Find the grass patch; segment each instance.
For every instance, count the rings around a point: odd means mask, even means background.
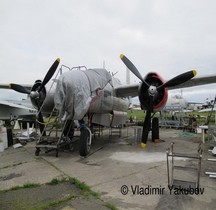
[[[39,184],[31,183],[27,183],[22,186],[16,186],[11,188],[7,190],[3,190],[3,192],[13,191],[22,189],[31,188],[39,187],[41,185]]]
[[[48,208],[56,206],[71,200],[72,199],[76,198],[78,196],[72,195],[71,195],[64,197],[64,198],[53,201],[51,201],[51,202],[47,204],[41,205],[37,207],[30,208],[29,210],[44,210]]]
[[[49,182],[45,184],[50,185],[56,185],[67,181],[67,179],[65,178],[60,179],[56,178],[53,179]]]
[[[89,196],[87,195],[91,195],[98,199],[99,199],[104,202],[100,197],[99,193],[95,192],[87,185],[83,182],[82,182],[75,178],[71,177],[70,176],[69,181],[70,183],[74,185],[80,189],[84,191],[84,195]],[[118,210],[116,206],[110,203],[106,203],[103,205],[112,210]]]
[[[134,120],[136,119],[136,121],[143,121],[144,117],[145,119],[146,113],[142,110],[129,110],[127,113],[127,117],[129,120],[132,116],[133,121]]]
[[[84,196],[88,196],[90,195],[102,201],[103,202],[102,206],[103,205],[112,210],[118,210],[116,206],[110,203],[105,203],[100,197],[99,193],[93,191],[88,185],[83,182],[82,182],[75,178],[71,177],[64,177],[60,179],[56,178],[53,179],[49,182],[45,184],[50,185],[57,185],[66,182],[68,182],[81,190],[82,190]],[[29,210],[43,210],[58,206],[59,205],[69,201],[78,197],[75,195],[68,195],[64,197],[56,200],[54,201],[50,201],[49,203],[45,204],[39,204],[36,206],[29,208]],[[18,190],[29,188],[34,188],[39,187],[44,184],[27,183],[22,186],[16,186],[9,189],[0,191],[1,192],[15,191]],[[20,201],[19,201],[16,207],[16,209],[22,209],[25,203],[23,203]]]
[[[118,208],[114,205],[109,203],[105,203],[105,206],[110,209],[113,210],[118,210]]]
[[[90,195],[88,194],[95,196],[93,197],[99,198],[99,193],[93,191],[93,189],[92,191],[90,187],[83,182],[82,182],[75,178],[70,177],[69,180],[69,182],[77,187],[82,190],[83,190],[85,195]]]

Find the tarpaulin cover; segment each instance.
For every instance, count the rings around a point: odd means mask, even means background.
[[[77,70],[73,70],[66,72],[60,76],[58,80],[54,97],[55,106],[59,111],[60,117],[64,119],[73,119],[78,120],[82,119],[87,112],[93,97],[97,94],[97,89],[103,89],[107,84],[107,83],[111,82],[111,74],[104,69],[90,69],[85,71]]]

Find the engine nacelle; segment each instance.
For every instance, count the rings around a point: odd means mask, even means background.
[[[165,106],[168,96],[168,89],[166,88],[162,88],[154,95],[153,100],[153,111],[155,112],[159,111]],[[150,110],[150,97],[148,89],[150,89],[143,83],[142,83],[139,88],[139,99],[141,104],[141,108],[145,110]],[[143,79],[148,83],[151,87],[151,85],[157,87],[163,84],[164,82],[164,81],[161,76],[154,72],[151,72],[147,74],[147,76]]]
[[[37,97],[37,100],[34,95],[30,96],[30,100],[31,100],[33,106],[37,109],[38,109],[38,102],[40,107],[42,106],[42,111],[44,114],[49,113],[51,112],[54,106],[54,94],[52,93],[47,94],[46,88],[44,87],[43,87],[38,96],[39,97],[39,101]],[[35,94],[38,92],[36,92],[39,88],[41,85],[42,81],[37,79],[31,90],[31,94]]]

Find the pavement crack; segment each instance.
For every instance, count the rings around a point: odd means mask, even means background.
[[[98,183],[94,185],[91,185],[91,187],[95,187],[101,185],[102,184],[106,184],[114,181],[117,180],[124,178],[129,177],[135,174],[142,172],[144,170],[138,170],[140,171],[136,171],[132,173],[125,175],[114,178],[107,181]]]

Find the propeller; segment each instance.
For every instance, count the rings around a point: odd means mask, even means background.
[[[162,89],[167,87],[171,87],[176,86],[185,82],[197,75],[196,70],[189,71],[179,75],[171,79],[163,84],[159,86],[151,85],[147,83],[141,75],[140,73],[134,65],[125,55],[121,54],[120,57],[123,62],[131,72],[139,78],[143,83],[144,87],[148,92],[149,97],[148,100],[148,106],[146,115],[145,120],[143,126],[142,141],[141,145],[142,147],[146,147],[146,143],[147,141],[148,135],[151,125],[151,112],[153,112],[154,105],[154,101],[157,96],[158,91]]]
[[[131,72],[139,78],[146,86],[147,87],[149,87],[149,84],[144,80],[142,76],[138,70],[134,65],[125,55],[121,54],[120,57],[123,62]]]
[[[49,81],[51,79],[55,72],[60,62],[60,58],[57,58],[48,71],[43,80],[38,90],[36,91],[39,93]],[[26,88],[18,84],[11,83],[10,85],[9,83],[9,88],[21,93],[30,94],[32,94],[29,96],[33,96],[35,95],[30,93],[32,92],[30,91]]]
[[[35,100],[38,111],[37,118],[39,122],[39,127],[42,135],[46,135],[46,133],[44,131],[44,122],[42,114],[40,109],[41,109],[39,100],[40,98],[40,93],[45,86],[47,84],[54,74],[60,62],[60,58],[57,58],[49,69],[44,78],[38,89],[34,91],[30,91],[30,90],[18,84],[14,84],[14,83],[9,84],[9,88],[21,93],[28,94],[31,96],[29,97]]]
[[[196,70],[193,70],[186,72],[175,77],[166,82],[157,88],[159,90],[163,88],[176,86],[185,82],[189,80],[195,76],[196,76],[197,73]]]
[[[173,78],[161,85],[157,87],[151,86],[144,80],[140,73],[134,65],[125,55],[121,54],[120,57],[123,62],[131,72],[135,74],[149,89],[149,93],[150,95],[154,95],[157,91],[163,88],[176,86],[185,82],[189,80],[195,76],[196,76],[197,73],[196,70],[189,71],[179,75]]]
[[[9,85],[9,89],[12,89],[18,92],[26,94],[30,94],[30,90],[22,86],[17,84],[12,83],[10,84]]]
[[[57,58],[48,71],[43,80],[41,85],[38,90],[39,93],[46,84],[47,84],[54,74],[60,62],[60,58]]]

